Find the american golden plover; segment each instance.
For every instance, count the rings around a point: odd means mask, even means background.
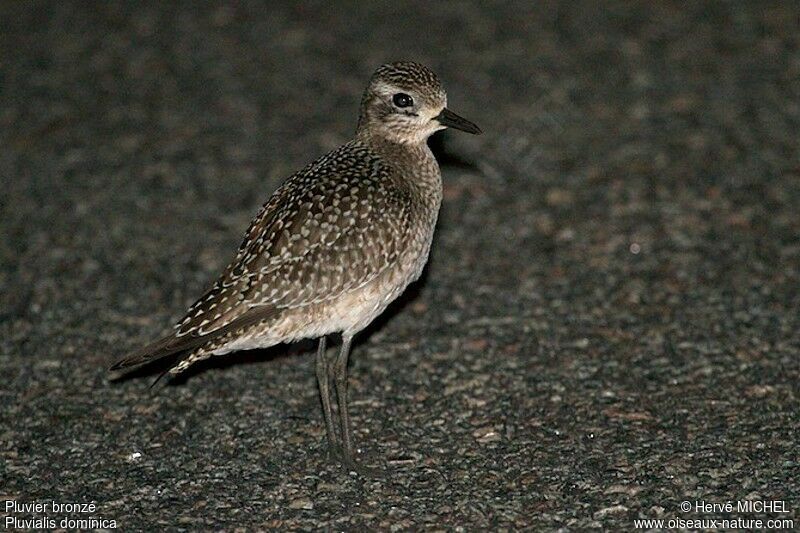
[[[442,197],[441,171],[426,141],[433,132],[449,127],[479,135],[481,129],[446,108],[446,94],[434,72],[415,62],[395,62],[376,69],[363,96],[355,138],[294,174],[271,196],[250,225],[236,256],[213,286],[188,311],[172,333],[132,353],[114,365],[111,371],[125,371],[167,356],[179,357],[168,373],[175,376],[197,361],[238,350],[262,348],[306,338],[319,338],[316,371],[330,450],[349,468],[355,467],[351,425],[347,407],[347,367],[352,338],[369,324],[420,275],[427,260]],[[326,335],[341,334],[342,344],[337,357],[326,357]],[[332,405],[334,385],[338,412],[336,424]]]

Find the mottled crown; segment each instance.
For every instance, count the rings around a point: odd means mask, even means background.
[[[366,131],[399,142],[419,142],[441,127],[437,124],[432,124],[430,119],[440,112],[446,105],[446,94],[437,75],[427,67],[419,63],[408,61],[401,61],[380,65],[372,76],[362,99],[358,129],[362,133]],[[391,100],[398,93],[404,93],[412,97],[413,105],[405,108],[398,109]]]
[[[382,81],[407,90],[417,90],[426,93],[443,95],[444,91],[437,75],[427,67],[419,63],[408,61],[401,61],[382,65],[378,68],[372,76],[371,83],[378,81]]]

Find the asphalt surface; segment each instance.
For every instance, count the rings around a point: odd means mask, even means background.
[[[93,513],[29,512],[3,508],[6,518],[103,518],[126,530],[374,529],[632,529],[637,518],[797,518],[800,497],[798,454],[800,358],[800,9],[796,3],[470,3],[154,4],[5,2],[0,5],[0,396],[0,501],[96,504]],[[286,176],[350,137],[365,82],[377,64],[402,57],[425,62],[445,80],[451,108],[482,126],[483,137],[446,132],[433,142],[444,166],[445,200],[426,278],[357,342],[351,362],[351,408],[363,463],[387,471],[383,478],[363,480],[327,461],[310,344],[240,354],[202,365],[177,383],[151,393],[153,374],[111,384],[105,370],[115,359],[166,331],[230,260],[252,215]],[[679,508],[682,501],[722,503],[779,499],[786,514]]]

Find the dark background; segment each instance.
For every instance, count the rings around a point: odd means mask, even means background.
[[[679,502],[778,499],[797,517],[800,348],[800,143],[800,9],[795,2],[483,3],[131,3],[3,2],[0,6],[0,346],[1,354],[0,499],[98,503],[98,515],[126,528],[416,528],[440,526],[631,529],[634,518],[755,518],[745,514],[680,512]],[[362,480],[327,462],[310,345],[237,355],[201,366],[180,383],[150,394],[151,376],[110,384],[105,369],[118,357],[163,333],[229,262],[252,215],[287,175],[348,139],[354,129],[361,92],[376,65],[401,58],[423,61],[439,73],[449,92],[449,106],[484,128],[481,138],[449,131],[434,142],[443,164],[445,197],[427,278],[357,343],[351,363],[351,408],[364,463],[388,469],[385,479]]]

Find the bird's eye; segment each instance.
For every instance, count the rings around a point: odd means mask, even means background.
[[[404,108],[408,107],[413,106],[414,103],[412,97],[407,94],[403,93],[398,93],[393,96],[393,104],[399,108]]]

